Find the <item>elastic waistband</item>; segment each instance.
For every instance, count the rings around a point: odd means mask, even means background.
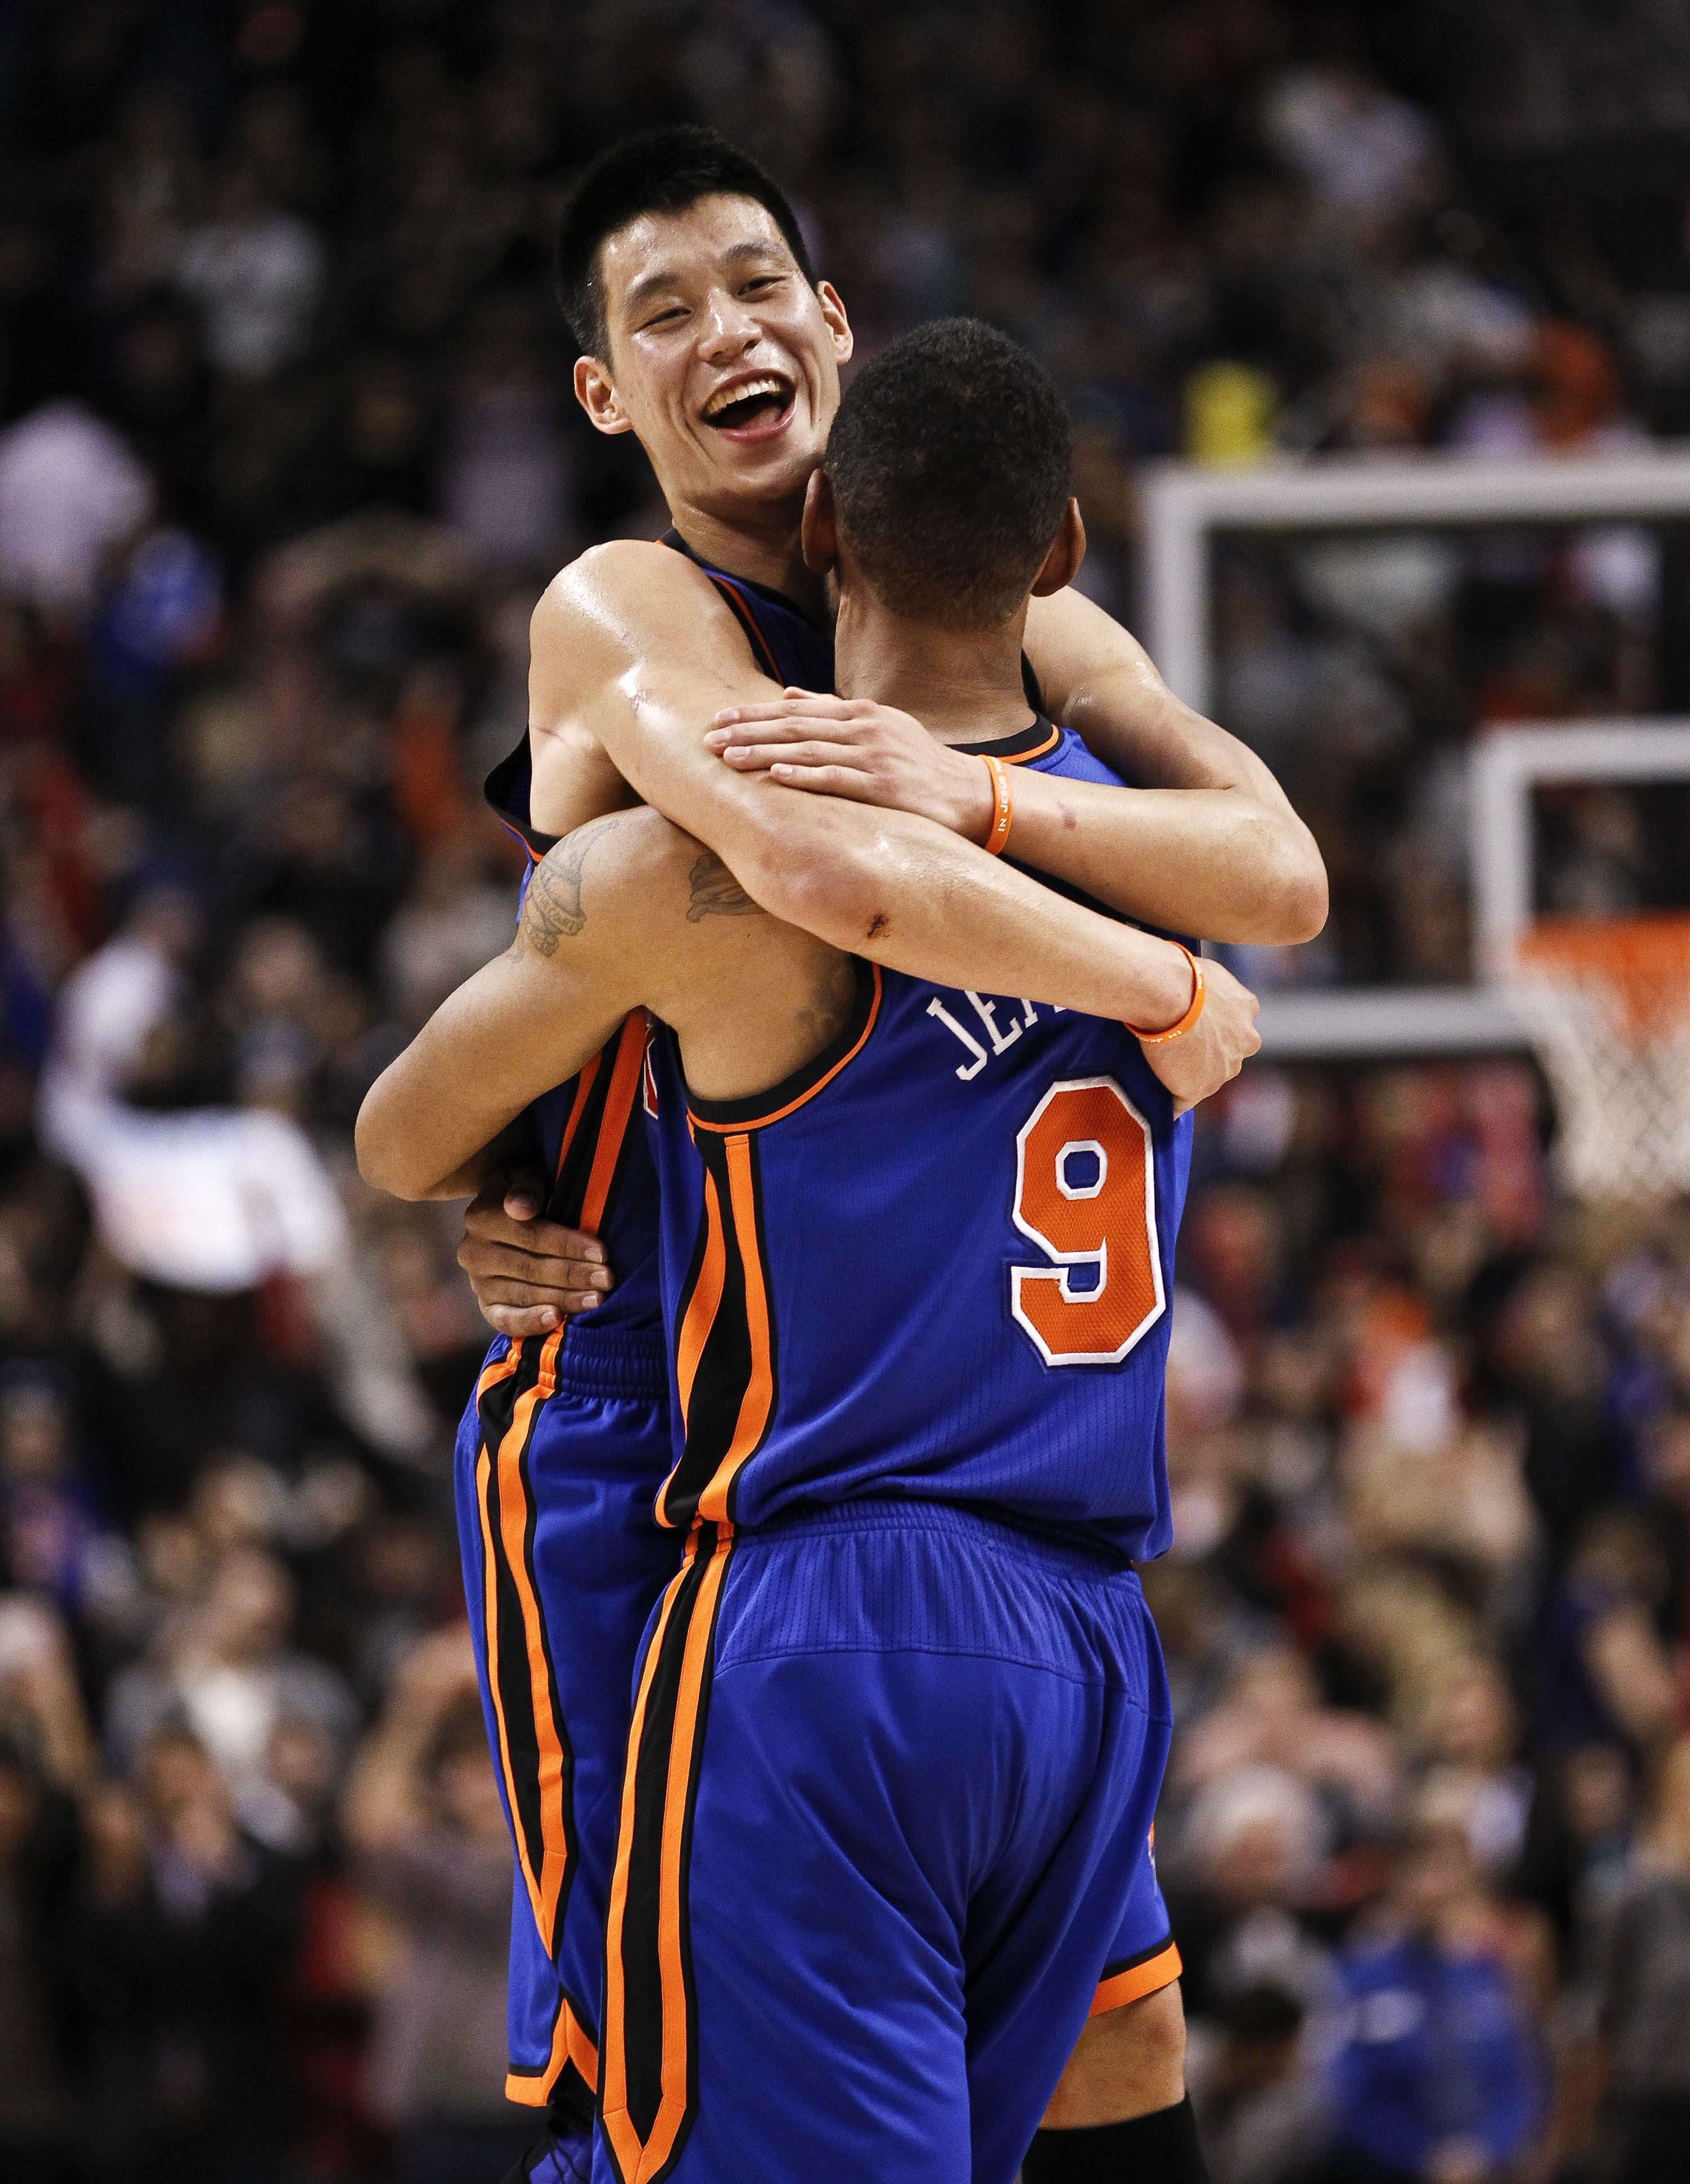
[[[1107,1539],[1076,1527],[1050,1524],[992,1504],[948,1502],[898,1496],[858,1498],[833,1503],[798,1503],[773,1513],[756,1528],[739,1528],[737,1536],[748,1544],[830,1533],[920,1529],[944,1533],[965,1540],[992,1553],[1020,1552],[1048,1563],[1053,1557],[1076,1567],[1116,1572],[1133,1568],[1131,1559]]]
[[[666,1346],[662,1332],[658,1329],[599,1327],[571,1319],[558,1358],[556,1386],[560,1390],[587,1396],[620,1396],[666,1401],[669,1390]]]

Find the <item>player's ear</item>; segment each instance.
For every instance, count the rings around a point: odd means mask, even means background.
[[[801,543],[805,566],[814,574],[826,575],[837,566],[838,556],[837,517],[831,483],[824,469],[819,469],[811,476],[807,489],[802,521]]]
[[[574,367],[573,382],[575,396],[596,429],[609,436],[632,431],[632,423],[620,403],[608,368],[602,360],[590,354],[579,357]]]
[[[1072,582],[1083,561],[1087,545],[1086,534],[1077,499],[1070,497],[1054,539],[1031,589],[1034,597],[1045,597],[1059,591]]]
[[[815,290],[825,320],[831,334],[836,364],[842,364],[849,359],[853,350],[854,338],[848,320],[844,304],[831,283],[825,280],[818,283]]]

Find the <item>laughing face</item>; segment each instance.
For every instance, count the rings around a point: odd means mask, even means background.
[[[820,462],[839,397],[838,368],[851,354],[852,338],[842,305],[829,283],[809,287],[770,213],[753,199],[719,193],[679,213],[643,215],[608,238],[600,251],[609,358],[581,357],[575,366],[575,391],[595,425],[603,432],[634,432],[646,449],[672,510],[695,510],[731,524],[759,510],[788,504],[796,525],[808,478]]]

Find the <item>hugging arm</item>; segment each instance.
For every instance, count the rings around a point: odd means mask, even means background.
[[[1011,855],[1137,919],[1213,939],[1288,944],[1312,939],[1326,921],[1326,881],[1319,850],[1270,771],[1245,745],[1175,699],[1135,638],[1070,588],[1030,602],[1026,644],[1050,714],[1081,734],[1094,754],[1137,786],[1124,788],[1023,769],[1015,777]],[[992,816],[986,773],[977,759],[936,742],[911,716],[876,704],[790,691],[734,707],[709,739],[729,770],[881,807],[920,814],[971,840],[983,839]]]
[[[1119,1013],[1119,980],[1100,971],[1093,922],[1070,904],[925,816],[809,794],[757,772],[741,773],[720,762],[705,739],[716,710],[779,694],[747,670],[743,633],[705,577],[670,549],[624,542],[585,554],[554,582],[534,615],[531,716],[539,773],[548,737],[571,744],[590,727],[620,774],[645,800],[717,853],[759,906],[837,947],[943,986],[1017,995],[1099,1014]],[[1177,1019],[1190,993],[1186,984],[1137,1020],[1155,1027]]]
[[[737,1081],[702,1084],[709,1096],[742,1096],[777,1082],[814,1054],[813,971],[838,968],[840,955],[795,928],[759,916],[713,854],[650,810],[608,816],[564,838],[535,870],[513,948],[460,986],[372,1087],[358,1118],[359,1171],[371,1184],[407,1199],[455,1195],[470,1189],[477,1153],[542,1093],[583,1066],[633,1008],[648,1004],[681,1031],[692,1078],[696,1037],[703,1066]],[[1065,1005],[1107,1017],[1165,1021],[1183,1009],[1192,988],[1189,961],[1173,944],[1073,904],[1057,903],[1070,924],[1075,966]],[[1152,1051],[1170,1058],[1163,1080],[1187,1099],[1233,1072],[1239,1049],[1254,1043],[1251,998],[1224,984],[1188,1035]]]
[[[710,845],[760,905],[786,921],[937,983],[1097,1007],[1096,965],[1075,910],[930,820],[739,776],[720,762],[705,738],[717,709],[763,705],[780,694],[751,660],[742,627],[703,573],[668,548],[623,542],[586,554],[554,582],[533,616],[531,703],[534,822],[557,833],[625,803],[630,787]],[[475,1156],[435,1190],[441,1196],[486,1185],[468,1212],[459,1257],[489,1323],[511,1336],[542,1333],[613,1281],[596,1245],[535,1217],[542,1203],[531,1178],[493,1173],[488,1159]],[[1150,1050],[1152,1062],[1181,1100],[1195,1100],[1228,1079],[1257,1046],[1252,998],[1215,965],[1200,1036]],[[1156,1025],[1178,1017],[1188,990],[1176,981],[1164,1000],[1134,1020]],[[1032,775],[1020,775],[1019,824],[1029,838]],[[1206,929],[1194,906],[1189,918],[1168,912],[1168,924]]]
[[[1155,905],[1142,915],[1215,939],[1292,944],[1314,939],[1326,922],[1327,881],[1319,849],[1270,769],[1248,746],[1175,697],[1135,637],[1071,587],[1031,602],[1025,644],[1050,711],[1081,737],[1097,756],[1136,785],[1119,808],[1128,814],[1112,855],[1138,867],[1138,884]],[[1045,860],[1029,847],[1030,860],[1045,869]]]
[[[360,1173],[375,1187],[407,1199],[465,1195],[478,1186],[484,1156],[529,1104],[579,1070],[605,1045],[642,994],[636,934],[615,917],[587,918],[588,864],[632,815],[609,816],[566,838],[535,871],[512,948],[458,988],[371,1088],[359,1112],[355,1135]]]

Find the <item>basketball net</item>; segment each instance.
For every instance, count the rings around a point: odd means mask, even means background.
[[[1554,1155],[1559,1182],[1574,1195],[1587,1200],[1628,1200],[1690,1191],[1690,914],[1658,913],[1615,917],[1555,916],[1536,920],[1518,944],[1511,983],[1554,1096],[1559,1125]]]

